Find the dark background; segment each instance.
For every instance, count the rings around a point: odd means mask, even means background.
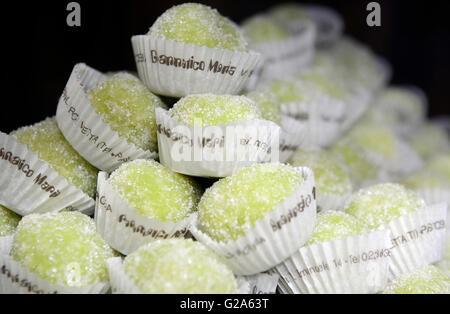
[[[67,14],[66,7],[70,1],[60,0],[56,2],[2,2],[2,68],[4,72],[0,131],[7,132],[24,125],[28,125],[55,114],[57,102],[75,63],[83,62],[102,71],[136,70],[130,42],[131,35],[146,33],[156,18],[171,6],[186,1],[109,1],[79,0],[81,7],[81,27],[69,27],[66,23]],[[366,23],[366,5],[371,1],[343,1],[304,1],[300,3],[315,3],[327,5],[336,9],[345,19],[345,32],[370,45],[375,51],[388,59],[393,66],[393,84],[414,84],[425,90],[430,101],[429,116],[449,114],[450,94],[449,74],[450,38],[449,1],[420,1],[380,0],[382,27],[368,27]],[[216,8],[224,15],[237,22],[282,1],[268,0],[217,0],[213,1],[198,1]]]

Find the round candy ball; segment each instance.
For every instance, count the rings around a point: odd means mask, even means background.
[[[83,214],[75,212],[53,212],[42,214],[33,214],[23,217],[18,226],[14,238],[11,253],[12,257],[30,272],[37,274],[40,278],[45,279],[54,284],[77,287],[102,282],[108,281],[106,265],[106,260],[115,256],[114,252],[97,232],[93,219]]]
[[[303,92],[302,86],[300,86],[296,80],[292,79],[277,79],[267,82],[263,83],[258,89],[266,89],[273,93],[277,98],[280,103],[300,102],[305,100],[305,95],[301,92]]]
[[[23,127],[10,133],[15,137],[19,143],[26,145],[29,150],[37,154],[40,159],[47,162],[58,174],[66,179],[70,183],[88,195],[92,198],[95,196],[97,178],[98,170],[91,165],[78,154],[67,141],[59,129],[54,116],[28,127]]]
[[[343,212],[337,211],[324,211],[317,214],[317,221],[315,226],[311,237],[305,245],[312,245],[312,244],[324,242],[339,238],[357,235],[363,233],[365,229],[364,225],[354,217],[350,215]]]
[[[295,168],[288,165],[273,163],[257,164],[243,169],[228,177],[219,180],[206,190],[201,199],[198,207],[200,228],[212,238],[217,241],[224,241],[235,240],[253,226],[257,220],[261,219],[294,192],[304,180],[301,175]]]
[[[396,218],[409,213],[425,208],[425,202],[413,192],[407,189],[403,186],[399,184],[389,183],[383,183],[364,188],[353,194],[349,201],[344,208],[345,212],[354,216],[371,229],[375,229],[391,221]]]
[[[181,98],[170,111],[170,115],[189,126],[202,126],[223,124],[243,120],[253,120],[262,118],[260,110],[254,101],[244,96],[228,95],[199,94],[197,95],[191,95]]]
[[[151,27],[148,34],[163,38],[195,45],[200,47],[205,46],[211,48],[216,48],[240,51],[247,51],[247,42],[238,26],[227,18],[223,17],[217,10],[205,5],[194,3],[185,3],[171,8],[164,12],[155,22]]]
[[[289,161],[293,166],[303,166],[311,168],[313,170],[316,186],[316,192],[319,196],[321,194],[344,195],[352,192],[352,188],[350,178],[345,168],[329,153],[325,151],[318,150],[304,151],[306,150],[297,149]]]
[[[424,170],[415,173],[408,176],[401,181],[401,184],[408,188],[413,190],[422,189],[431,189],[435,188],[450,189],[450,181],[445,178],[438,173],[424,169]]]
[[[250,18],[246,20],[242,23],[242,27],[245,35],[246,35],[250,42],[256,43],[260,43],[283,39],[289,36],[288,32],[279,24],[272,18],[263,15],[259,15]]]
[[[395,136],[391,130],[387,127],[382,125],[368,122],[362,122],[357,125],[350,130],[349,136],[350,140],[356,144],[364,150],[370,153],[374,153],[382,156],[386,158],[393,158],[395,150]]]
[[[450,140],[448,135],[444,128],[441,127],[436,124],[430,122],[428,123],[424,123],[417,131],[412,134],[409,142],[412,148],[416,150],[425,160],[434,156],[438,153],[450,152]]]
[[[134,76],[128,73],[120,72],[107,77],[107,79],[94,86],[89,92],[89,96],[91,101],[91,105],[95,107],[96,113],[102,116],[103,122],[109,125],[112,130],[118,133],[120,137],[135,145],[135,146],[144,150],[157,151],[157,140],[155,110],[156,107],[165,107],[161,100],[153,94]]]
[[[1,205],[0,206],[0,237],[11,235],[13,234],[21,218],[20,216],[11,211],[5,207]]]
[[[260,109],[263,119],[271,121],[280,124],[281,118],[281,107],[275,95],[269,91],[259,91],[255,91],[249,92],[246,96],[254,101]]]
[[[299,80],[315,88],[317,91],[334,99],[341,100],[345,98],[345,92],[341,85],[332,78],[328,73],[324,71],[320,71],[316,70],[316,71],[310,70],[312,71],[303,72],[297,76]]]
[[[429,160],[428,164],[427,162],[426,168],[430,170],[440,174],[448,180],[450,180],[450,153],[446,153],[448,154],[441,154],[436,156]]]
[[[412,272],[406,273],[389,283],[382,293],[385,294],[450,294],[450,278],[436,267],[431,265],[410,271]]]
[[[124,268],[125,272],[134,282],[141,292],[151,294],[216,294],[237,293],[237,288],[236,281],[232,272],[228,266],[216,255],[199,242],[195,242],[189,239],[171,239],[167,240],[158,240],[143,246],[125,258],[124,263]]]
[[[122,198],[128,205],[134,208],[138,213],[151,219],[176,222],[185,218],[195,210],[199,199],[200,191],[196,183],[191,179],[183,175],[173,172],[159,163],[153,160],[148,160],[139,159],[123,164],[110,175],[108,182],[112,187]]]

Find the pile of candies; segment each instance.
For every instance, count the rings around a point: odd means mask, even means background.
[[[450,293],[450,241],[447,234],[447,208],[450,201],[450,143],[447,123],[426,120],[427,98],[421,90],[412,86],[388,86],[391,70],[389,64],[361,43],[342,34],[343,22],[339,14],[325,7],[290,4],[280,5],[251,17],[237,25],[216,10],[201,4],[187,3],[171,7],[154,22],[147,34],[131,37],[138,73],[102,73],[82,63],[76,64],[59,101],[55,116],[0,136],[0,293],[287,293]]]

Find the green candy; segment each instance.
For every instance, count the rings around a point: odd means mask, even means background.
[[[450,153],[446,153],[448,154],[444,154],[438,155],[433,158],[427,163],[426,167],[432,171],[433,171],[440,174],[448,180],[450,180]]]
[[[11,253],[14,260],[18,262],[29,271],[54,284],[59,284],[65,286],[77,287],[102,282],[108,281],[106,265],[106,259],[116,256],[114,252],[97,232],[93,219],[83,214],[74,212],[60,212],[58,213],[32,214],[24,217],[20,222],[15,232]]]
[[[91,104],[95,109],[97,114],[101,115],[103,122],[109,125],[112,130],[117,132],[121,138],[125,139],[129,142],[144,150],[157,151],[157,141],[155,111],[155,107],[165,107],[161,100],[153,94],[135,77],[129,73],[121,72],[107,77],[107,79],[94,86],[89,92]]]
[[[384,224],[388,223],[394,219],[403,215],[425,208],[425,204],[424,200],[420,198],[413,192],[399,184],[387,183],[383,183],[359,190],[358,192],[354,193],[344,209],[345,212],[354,216],[371,229],[375,229]]]
[[[446,131],[442,128],[435,124],[431,123],[425,123],[413,134],[409,142],[412,148],[416,150],[425,160],[432,157],[439,153],[450,152],[450,140]]]
[[[437,188],[450,189],[450,181],[446,179],[438,173],[424,169],[424,170],[418,172],[410,175],[402,180],[401,183],[406,187],[413,190],[422,189],[430,189]]]
[[[385,294],[450,294],[450,278],[444,273],[434,266],[430,265],[412,271],[403,275],[389,283],[382,293]]]
[[[244,120],[253,120],[262,118],[260,110],[254,101],[244,96],[226,95],[200,94],[196,95],[190,95],[180,99],[170,111],[170,115],[189,126],[211,126]]]
[[[54,116],[28,127],[23,127],[10,133],[15,137],[19,143],[26,145],[29,150],[37,154],[40,159],[45,161],[61,176],[67,179],[67,181],[88,195],[92,198],[95,196],[97,178],[98,170],[92,166],[77,153],[67,141],[59,129]]]
[[[252,43],[262,43],[287,38],[289,35],[287,31],[273,19],[266,16],[260,15],[248,19],[243,22],[242,26],[244,33],[249,39]]]
[[[196,3],[185,3],[171,8],[164,12],[155,22],[150,29],[148,35],[153,35],[159,37],[189,44],[193,44],[200,47],[205,46],[211,48],[216,48],[239,51],[247,51],[247,42],[238,26],[228,19],[224,17],[215,9],[213,9],[208,6]]]
[[[125,272],[134,282],[141,292],[151,294],[225,294],[237,292],[237,285],[233,274],[229,267],[212,252],[199,242],[195,242],[189,239],[170,239],[168,240],[158,240],[143,246],[125,258],[124,263],[124,268]]]
[[[349,136],[350,140],[356,144],[364,150],[368,152],[377,154],[389,159],[393,158],[395,150],[395,137],[392,131],[388,128],[379,124],[372,123],[368,122],[362,122],[350,130]]]
[[[245,95],[254,101],[257,105],[261,111],[263,119],[275,122],[275,123],[280,124],[281,118],[281,107],[275,95],[268,91],[253,91]]]
[[[290,166],[282,164],[273,163],[271,164],[257,164],[243,169],[228,177],[221,179],[213,184],[204,194],[201,199],[198,207],[199,213],[200,228],[212,238],[217,241],[224,241],[235,240],[240,236],[244,235],[247,230],[253,227],[256,221],[264,217],[267,213],[272,211],[278,204],[282,202],[298,188],[303,181],[301,174],[294,168]]]
[[[131,207],[135,208],[139,215],[142,215],[152,219],[177,222],[185,218],[195,210],[199,199],[200,191],[195,182],[191,179],[183,175],[173,172],[159,163],[153,160],[148,160],[138,159],[131,162],[123,164],[116,170],[111,175],[108,181],[112,187]]]
[[[0,237],[12,235],[14,233],[17,226],[21,218],[21,217],[8,209],[7,208],[0,205]]]
[[[277,98],[280,103],[300,102],[306,100],[302,92],[303,91],[301,87],[296,80],[292,79],[276,79],[263,84],[261,87],[262,89],[266,89],[273,93]]]
[[[326,211],[318,213],[317,217],[317,221],[315,226],[311,237],[306,244],[305,246],[328,241],[339,238],[357,235],[363,233],[365,230],[364,225],[360,223],[357,219],[350,215],[343,212],[335,211]]]

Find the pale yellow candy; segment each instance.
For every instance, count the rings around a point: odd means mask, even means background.
[[[26,145],[29,150],[37,154],[40,159],[45,161],[61,176],[65,178],[72,184],[93,198],[95,194],[97,177],[98,170],[92,166],[79,155],[66,140],[57,125],[55,118],[52,117],[28,127],[24,127],[12,132],[11,135],[16,137],[17,141],[22,144]]]
[[[450,278],[443,272],[434,266],[430,265],[412,271],[402,275],[400,277],[389,283],[382,293],[385,294],[450,294]]]
[[[341,85],[337,82],[332,79],[333,76],[330,76],[327,72],[321,71],[311,71],[313,70],[296,75],[304,83],[309,84],[320,92],[334,99],[341,100],[345,98],[345,92]]]
[[[293,3],[285,3],[277,5],[273,7],[268,10],[268,15],[281,22],[287,23],[292,22],[305,20],[309,19],[307,14],[303,7],[299,4],[291,2]]]
[[[312,234],[306,245],[310,245],[321,242],[324,242],[339,238],[357,235],[363,233],[365,229],[364,225],[352,216],[343,212],[337,211],[324,211],[317,214],[317,221]]]
[[[444,154],[438,155],[433,158],[427,163],[426,167],[432,171],[433,171],[440,174],[448,180],[450,180],[450,153],[446,153],[448,154]]]
[[[303,178],[297,170],[290,166],[282,164],[273,163],[271,164],[257,164],[243,169],[228,177],[221,179],[213,184],[203,195],[198,206],[200,227],[205,232],[216,241],[222,241],[235,240],[253,226],[256,221],[264,217],[267,213],[272,211],[277,205],[285,200],[303,182]]]
[[[108,276],[106,266],[106,259],[116,256],[114,252],[97,232],[94,220],[83,214],[75,212],[53,212],[44,214],[33,214],[26,216],[20,221],[14,237],[11,254],[13,258],[29,271],[54,284],[77,287],[102,282],[108,282]]]
[[[434,189],[434,188],[438,189],[442,188],[443,189],[450,189],[450,180],[446,179],[438,173],[424,169],[424,170],[415,173],[408,176],[402,180],[401,179],[401,184],[410,189],[416,190],[419,189]]]
[[[107,77],[107,79],[97,84],[90,90],[89,95],[91,101],[91,105],[95,107],[97,113],[101,115],[104,123],[108,124],[110,128],[118,133],[120,137],[125,139],[129,142],[144,150],[157,151],[157,141],[155,111],[155,107],[165,107],[161,100],[153,94],[134,76],[128,73],[121,72]]]
[[[189,239],[170,239],[168,240],[158,240],[143,246],[125,258],[124,263],[125,272],[134,282],[141,292],[151,294],[214,294],[237,293],[237,285],[233,274],[229,267],[216,255],[199,242],[195,242]]]
[[[247,51],[247,42],[238,26],[234,23],[221,15],[217,10],[205,5],[196,3],[185,3],[171,8],[164,12],[155,22],[150,29],[148,34],[157,36],[166,39],[170,39],[179,42],[212,48],[216,48],[240,51]]]
[[[171,116],[176,118],[187,125],[191,126],[196,125],[201,126],[225,124],[236,121],[262,119],[260,110],[254,101],[244,96],[228,95],[199,94],[197,95],[190,95],[180,99],[169,112]]]
[[[424,124],[414,133],[412,135],[409,142],[412,148],[416,150],[423,158],[427,159],[441,153],[450,152],[450,140],[448,135],[446,131],[442,128],[435,124],[429,122]]]
[[[354,193],[344,208],[345,212],[354,216],[371,229],[375,229],[391,221],[396,218],[415,211],[425,208],[425,202],[413,192],[399,184],[387,183],[383,183],[359,190],[358,192]]]
[[[141,215],[146,216],[150,219],[155,219],[163,221],[171,221],[175,222],[184,219],[195,210],[199,199],[200,191],[196,183],[191,179],[183,175],[173,172],[159,163],[153,160],[148,160],[138,159],[131,162],[123,164],[116,170],[111,175],[108,181],[116,192],[132,207]]]
[[[374,153],[382,156],[388,159],[394,158],[395,147],[396,143],[394,134],[388,127],[373,123],[367,122],[362,122],[352,128],[348,135],[349,139],[360,147],[364,150],[370,153]]]
[[[245,95],[254,101],[257,105],[261,111],[263,119],[275,122],[275,123],[280,124],[281,116],[281,107],[275,95],[269,91],[252,91]]]
[[[1,205],[0,206],[0,237],[11,235],[13,234],[21,218],[20,216],[11,211],[5,207]]]
[[[261,15],[257,15],[246,20],[242,23],[242,27],[245,35],[249,38],[250,41],[256,43],[260,43],[283,39],[288,37],[289,35],[287,31],[273,19],[267,16]]]

